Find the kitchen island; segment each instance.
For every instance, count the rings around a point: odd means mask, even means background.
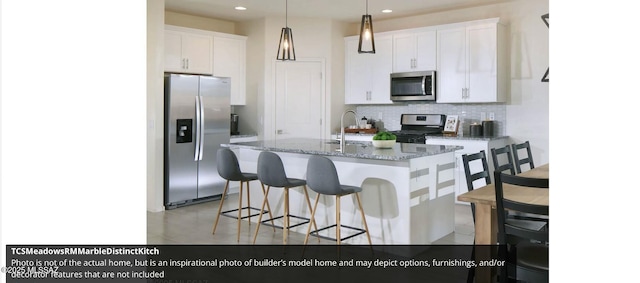
[[[397,143],[391,149],[380,149],[373,147],[372,142],[347,142],[343,152],[339,151],[339,144],[334,140],[304,139],[286,139],[225,144],[237,154],[242,171],[256,172],[258,156],[261,151],[273,151],[282,158],[288,177],[306,179],[306,169],[308,158],[312,155],[325,155],[334,162],[342,184],[363,187],[361,198],[373,244],[428,244],[452,232],[454,228],[454,171],[455,161],[454,152],[462,147],[454,146]],[[344,197],[341,206],[341,224],[354,227],[362,227],[362,220],[352,197]],[[334,198],[325,195],[320,201],[316,217],[318,227],[324,227],[335,222]],[[293,215],[309,216],[310,212],[301,189],[292,189],[290,193],[290,210]],[[283,196],[278,189],[271,189],[269,196],[269,201],[274,215],[281,215],[283,210]],[[263,199],[259,181],[251,184],[251,206],[259,208]],[[368,244],[365,236],[359,236],[344,241],[351,244]],[[302,225],[291,229],[296,232],[305,233],[308,225]],[[330,229],[323,232],[327,236],[335,236],[335,229]],[[354,232],[344,228],[341,233],[344,238]],[[310,196],[313,200],[317,194],[309,189]],[[252,221],[257,221],[257,217],[252,217]]]

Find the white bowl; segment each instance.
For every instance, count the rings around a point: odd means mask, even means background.
[[[396,142],[396,140],[372,140],[373,146],[377,148],[393,148]]]

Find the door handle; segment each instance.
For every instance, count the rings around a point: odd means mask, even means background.
[[[278,130],[277,131],[278,136],[279,135],[284,134],[284,131],[280,129]]]
[[[199,159],[201,148],[201,102],[199,98],[199,96],[195,96],[195,100],[196,124],[195,130],[196,128],[196,138],[194,154],[194,161],[198,161]]]
[[[205,137],[204,133],[205,125],[205,120],[204,103],[202,102],[202,98],[203,97],[199,96],[199,102],[200,110],[199,108],[200,114],[200,127],[198,130],[200,134],[200,149],[198,157],[198,160],[202,160],[203,158]]]

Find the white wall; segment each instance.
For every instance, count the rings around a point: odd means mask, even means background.
[[[169,11],[165,11],[164,16],[164,20],[165,24],[179,26],[224,33],[236,34],[236,25],[234,22],[190,15],[174,12]]]
[[[164,104],[163,99],[164,88],[163,84],[164,62],[164,50],[162,42],[164,41],[164,0],[147,0],[147,115],[147,185],[147,210],[152,211],[160,211],[164,210],[163,203],[163,135],[164,113],[163,108]]]
[[[239,129],[240,133],[255,133],[263,137],[263,126],[264,108],[261,106],[264,105],[265,83],[265,62],[264,58],[265,54],[265,19],[255,20],[255,21],[240,23],[238,26],[238,31],[247,36],[247,56],[246,60],[247,64],[246,83],[246,106],[234,106],[234,112],[240,116],[239,125]]]
[[[507,106],[507,134],[511,136],[513,141],[518,143],[530,140],[534,162],[538,164],[549,163],[549,82],[540,82],[549,65],[549,31],[540,16],[549,12],[548,1],[519,1],[521,5],[515,5],[512,11],[511,30],[511,62],[512,66],[511,95],[510,102]]]

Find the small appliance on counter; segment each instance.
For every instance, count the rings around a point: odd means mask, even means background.
[[[470,136],[475,137],[479,137],[483,136],[483,125],[478,123],[473,123],[469,126],[469,130]]]
[[[239,116],[236,114],[230,114],[230,134],[233,135],[239,135],[238,126],[239,120]]]
[[[493,120],[486,120],[482,122],[482,126],[483,136],[486,137],[493,137],[494,135],[494,124],[495,124]]]

